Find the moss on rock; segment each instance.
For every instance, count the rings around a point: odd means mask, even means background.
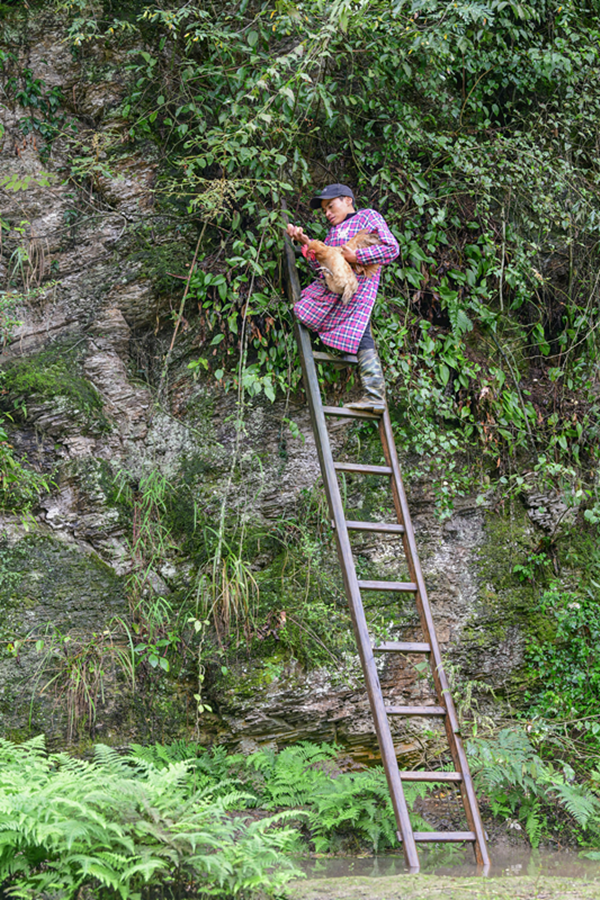
[[[0,545],[0,610],[2,617],[0,636],[0,712],[3,735],[43,730],[52,735],[63,734],[65,723],[65,710],[52,703],[52,690],[40,694],[41,689],[51,676],[40,677],[42,662],[48,647],[48,636],[54,634],[92,637],[103,632],[113,616],[126,614],[127,606],[123,580],[96,556],[84,554],[49,536],[29,534],[11,547],[5,539]]]
[[[104,415],[102,400],[96,389],[80,372],[79,360],[80,354],[76,345],[57,343],[41,353],[9,362],[0,374],[0,384],[2,388],[1,407],[8,411],[20,410],[26,418],[28,405],[38,402],[62,400],[63,412],[98,430],[105,430],[109,424]]]

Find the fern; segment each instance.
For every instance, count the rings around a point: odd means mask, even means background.
[[[586,829],[592,820],[599,818],[600,804],[595,796],[591,794],[582,786],[578,784],[559,783],[555,782],[552,789],[553,793],[567,812],[582,828]]]
[[[502,729],[492,742],[474,738],[469,744],[469,752],[472,758],[472,766],[477,789],[488,797],[493,813],[505,817],[516,815],[525,828],[532,846],[536,847],[547,824],[547,814],[557,805],[582,829],[593,827],[597,829],[600,824],[600,802],[594,794],[585,787],[574,782],[574,772],[565,764],[560,770],[537,754],[524,731],[515,729]]]
[[[207,753],[201,745],[194,743],[190,743],[180,740],[168,745],[155,744],[150,746],[144,746],[137,744],[132,744],[130,749],[132,757],[141,759],[153,765],[157,768],[162,768],[166,767],[173,762],[195,760],[199,755]]]
[[[379,852],[396,845],[396,825],[382,767],[344,772],[335,746],[304,743],[280,751],[262,750],[246,759],[217,748],[210,750],[180,741],[169,746],[133,747],[126,756],[100,744],[92,762],[46,753],[42,737],[17,746],[0,739],[0,879],[5,895],[30,900],[46,895],[69,899],[92,890],[100,897],[143,900],[152,886],[168,884],[174,891],[187,884],[197,894],[230,897],[269,887],[276,889],[295,873],[287,853],[298,846],[298,823],[303,822],[317,852],[328,852],[349,836]],[[573,770],[541,759],[522,730],[504,729],[492,740],[473,739],[468,748],[478,788],[498,815],[519,818],[533,846],[538,844],[548,826],[548,817],[556,805],[588,835],[600,834],[600,801],[585,787],[575,783]],[[430,827],[413,812],[416,798],[425,796],[431,786],[419,783],[404,786],[413,826],[423,832]],[[253,804],[270,811],[268,818],[252,821],[243,811]]]
[[[31,900],[48,894],[69,900],[88,888],[127,900],[139,897],[147,884],[191,885],[195,891],[228,898],[261,883],[276,889],[297,872],[285,852],[293,846],[295,831],[283,825],[287,814],[252,823],[230,813],[243,807],[252,797],[240,790],[230,790],[217,798],[211,785],[199,790],[189,790],[190,760],[172,761],[158,769],[150,760],[133,756],[123,757],[107,747],[97,746],[93,762],[72,759],[65,754],[46,754],[42,737],[19,746],[0,740],[0,882],[6,895]]]
[[[285,749],[277,754],[272,750],[259,751],[248,758],[248,764],[260,771],[264,780],[259,798],[260,804],[268,809],[297,807],[306,810],[311,838],[318,853],[330,850],[337,836],[351,833],[359,840],[369,845],[377,852],[397,845],[395,818],[383,769],[379,767],[357,772],[344,772],[340,770],[337,749],[327,744],[320,745],[304,742]],[[405,788],[408,806],[412,808],[416,798],[427,794],[428,786],[424,784],[414,784]],[[421,830],[432,830],[419,816],[411,814],[412,823]]]
[[[269,809],[284,807],[301,806],[308,802],[314,793],[317,785],[330,780],[332,765],[337,756],[337,750],[328,744],[317,745],[306,741],[287,748],[277,754],[272,750],[259,751],[248,758],[248,764],[262,773],[264,780],[263,792],[260,803]]]
[[[227,791],[232,796],[237,796],[239,807],[256,805],[268,810],[288,810],[296,816],[305,815],[310,836],[317,852],[329,852],[339,836],[350,834],[376,851],[396,846],[396,825],[384,774],[381,768],[349,773],[339,770],[338,749],[328,744],[300,743],[277,752],[272,749],[261,750],[244,759],[241,755],[229,756],[223,748],[214,748],[208,752],[198,745],[179,742],[170,746],[132,747],[132,756],[137,762],[163,769],[177,759],[186,761],[189,768],[188,775],[200,789],[211,792],[215,799]],[[408,805],[411,809],[417,797],[426,795],[428,788],[424,783],[405,786]],[[420,830],[429,830],[429,825],[412,813],[413,824]]]

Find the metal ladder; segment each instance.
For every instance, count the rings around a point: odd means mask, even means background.
[[[460,732],[458,720],[444,668],[422,573],[395,446],[389,412],[386,404],[381,415],[340,407],[323,406],[315,361],[344,365],[356,365],[357,357],[341,357],[313,351],[308,329],[296,322],[296,334],[305,387],[321,470],[336,540],[337,550],[370,705],[397,824],[397,837],[402,843],[406,866],[411,873],[419,872],[420,866],[416,844],[427,842],[471,842],[482,874],[488,874],[490,866],[485,833]],[[443,720],[455,772],[399,771],[388,719],[389,716],[434,716]],[[402,785],[403,781],[455,783],[459,785],[469,830],[465,832],[413,832]],[[374,656],[376,652],[412,654],[425,654],[429,660],[438,706],[386,706],[380,684]],[[414,594],[424,642],[389,641],[376,643],[370,639],[361,593],[376,590]],[[363,581],[357,577],[349,531],[395,534],[401,537],[411,582]],[[337,475],[338,471],[389,477],[397,522],[388,524],[346,520]],[[334,462],[326,424],[326,416],[372,421],[377,425],[387,466]],[[286,237],[285,255],[289,296],[293,302],[300,297],[300,287],[293,248]]]

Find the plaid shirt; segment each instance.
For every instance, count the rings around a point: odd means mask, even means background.
[[[341,295],[329,291],[320,272],[317,279],[302,291],[301,298],[294,306],[294,312],[299,321],[318,334],[326,345],[346,353],[356,353],[361,339],[368,324],[376,298],[381,272],[380,268],[370,279],[363,275],[357,275],[358,290],[346,306],[341,303]],[[382,216],[373,209],[362,209],[349,219],[332,228],[325,239],[326,245],[341,246],[363,229],[378,232],[380,243],[374,246],[358,249],[356,253],[357,261],[362,264],[387,264],[399,255],[399,246]],[[308,263],[315,269],[319,263]]]

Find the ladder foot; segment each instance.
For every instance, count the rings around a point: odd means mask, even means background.
[[[403,844],[403,847],[406,869],[409,874],[418,874],[420,871],[420,863],[417,851],[414,842],[410,842],[408,847],[404,844],[401,832],[397,830],[396,836],[399,843]]]

